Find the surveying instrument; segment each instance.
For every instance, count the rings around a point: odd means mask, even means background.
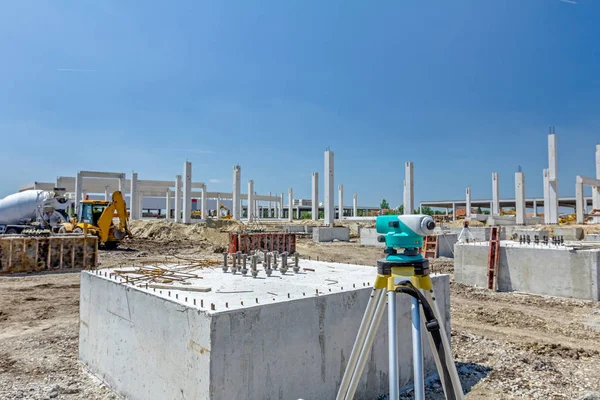
[[[431,279],[429,275],[429,261],[420,255],[419,250],[423,245],[423,237],[432,234],[435,224],[432,218],[426,215],[377,216],[376,227],[379,242],[385,242],[385,258],[377,261],[377,277],[337,395],[336,400],[349,400],[353,398],[366,363],[385,309],[387,296],[388,314],[389,369],[389,400],[398,400],[400,393],[399,383],[398,340],[396,321],[396,293],[403,293],[412,296],[411,314],[412,319],[413,373],[415,400],[424,400],[424,373],[423,369],[422,326],[426,329],[438,372],[447,400],[463,400],[464,396],[445,328],[436,303]],[[400,254],[397,249],[405,249]]]

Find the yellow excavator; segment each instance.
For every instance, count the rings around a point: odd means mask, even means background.
[[[232,216],[230,210],[225,206],[221,204],[220,207],[219,214],[219,218],[222,219],[232,219]],[[191,214],[192,218],[197,219],[201,219],[202,217],[202,211],[198,210],[194,211],[192,211]],[[213,215],[213,217],[217,217],[216,213]],[[210,213],[209,216],[211,216]]]
[[[79,212],[77,216],[73,217],[71,221],[63,224],[58,233],[83,233],[86,229],[88,234],[97,235],[99,244],[107,249],[113,249],[117,247],[125,237],[132,237],[128,226],[126,206],[122,193],[119,191],[114,191],[111,202],[96,200],[82,200],[79,205]],[[119,219],[118,225],[115,225],[113,221],[115,214]]]

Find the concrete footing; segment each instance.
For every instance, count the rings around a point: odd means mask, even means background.
[[[345,227],[318,227],[313,229],[313,240],[316,242],[331,242],[335,240],[340,241],[350,241],[350,232],[349,228]]]
[[[457,242],[459,233],[441,233],[443,234],[438,234],[437,238],[438,248],[438,252],[437,256],[439,257],[454,258],[454,246]]]
[[[381,243],[376,240],[379,235],[374,228],[362,228],[360,231],[360,237],[359,242],[361,246],[368,246],[385,247],[385,243]]]
[[[498,273],[498,290],[503,291],[519,291],[536,294],[600,301],[600,276],[599,272],[600,258],[600,249],[593,249],[577,250],[564,246],[522,245],[512,242],[502,242],[500,247]],[[458,243],[455,247],[455,260],[454,269],[456,282],[483,287],[487,287],[487,272],[489,243]]]
[[[564,240],[573,241],[579,240],[583,240],[584,234],[583,228],[575,227],[558,227],[554,229],[554,236],[563,237]]]
[[[299,273],[275,271],[267,279],[261,265],[258,278],[222,272],[219,268],[193,271],[204,279],[189,279],[190,285],[166,289],[140,287],[117,281],[112,270],[82,272],[81,278],[79,358],[89,369],[122,396],[133,400],[172,399],[331,399],[335,397],[367,303],[376,274],[372,267],[300,260]],[[355,398],[377,398],[388,394],[388,363],[387,318],[383,318]],[[401,295],[397,297],[400,373],[400,387],[408,384],[412,377],[410,297]],[[449,334],[449,276],[433,275],[438,304]],[[425,372],[428,376],[436,369],[428,341],[423,339]]]

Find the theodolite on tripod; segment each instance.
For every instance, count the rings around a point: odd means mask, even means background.
[[[462,400],[464,396],[452,354],[448,337],[436,303],[431,279],[429,275],[429,261],[420,255],[419,250],[423,245],[423,237],[431,234],[436,225],[431,217],[426,215],[402,215],[400,216],[379,216],[376,221],[376,229],[379,234],[378,241],[386,243],[385,258],[377,261],[378,272],[370,298],[340,386],[336,400],[351,400],[354,396],[385,309],[387,292],[388,308],[389,374],[389,399],[395,400],[399,399],[399,380],[396,320],[396,293],[403,293],[412,296],[412,333],[415,400],[424,400],[423,353],[421,335],[421,311],[425,319],[424,323],[446,398],[450,400]],[[401,254],[397,249],[404,249]]]

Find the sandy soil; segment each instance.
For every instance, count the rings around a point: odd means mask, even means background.
[[[495,293],[451,283],[452,335],[453,348],[463,384],[469,391],[466,399],[578,399],[587,392],[600,392],[600,303],[510,293]],[[116,399],[115,395],[99,381],[87,374],[77,360],[78,334],[79,272],[0,277],[0,399]],[[226,237],[220,228],[194,228],[195,240],[184,240],[179,237],[162,237],[166,232],[150,234],[142,232],[118,251],[109,252],[101,251],[100,258],[101,267],[131,264],[151,264],[182,257],[192,259],[220,259]],[[355,243],[316,244],[306,238],[298,241],[299,252],[305,257],[371,265],[382,255],[381,249],[361,247]],[[444,399],[438,380],[427,382],[427,399]],[[432,261],[432,270],[453,274],[452,259]],[[402,398],[412,398],[412,393],[408,390]]]

